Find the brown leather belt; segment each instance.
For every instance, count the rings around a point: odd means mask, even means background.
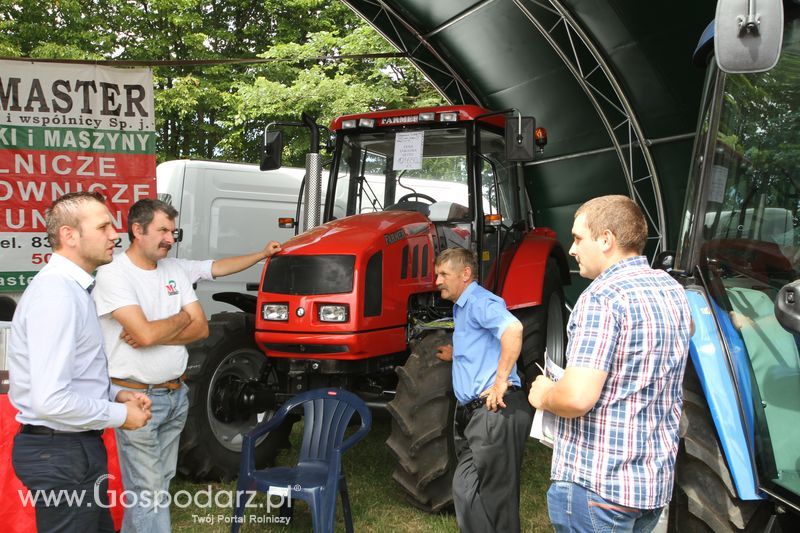
[[[115,378],[111,378],[111,382],[119,386],[135,389],[164,388],[171,390],[179,389],[187,376],[184,374],[178,378],[163,383],[155,384],[146,384],[134,381]]]

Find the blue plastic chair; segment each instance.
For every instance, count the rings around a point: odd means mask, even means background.
[[[370,430],[372,417],[369,409],[359,397],[345,390],[325,388],[313,390],[297,395],[281,406],[272,418],[253,429],[243,440],[239,477],[237,485],[237,500],[230,532],[235,533],[239,530],[249,493],[256,491],[272,494],[290,495],[292,501],[299,499],[307,502],[311,511],[314,532],[332,532],[334,528],[337,493],[341,493],[346,530],[352,533],[353,525],[345,477],[340,463],[343,452],[364,438]],[[260,437],[279,427],[291,410],[300,405],[304,408],[304,433],[297,465],[293,467],[277,467],[257,470],[255,466],[255,444]],[[361,419],[361,427],[343,442],[345,432],[352,417],[357,412]]]

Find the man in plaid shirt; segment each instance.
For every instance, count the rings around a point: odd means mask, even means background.
[[[542,375],[533,383],[528,399],[535,408],[548,410],[558,416],[548,496],[548,512],[556,531],[652,531],[671,496],[682,402],[681,389],[692,326],[688,304],[683,288],[666,272],[652,269],[642,254],[647,236],[647,225],[640,209],[626,196],[602,196],[585,203],[575,214],[571,255],[576,259],[582,277],[594,280],[578,299],[568,325],[567,366],[557,384]]]

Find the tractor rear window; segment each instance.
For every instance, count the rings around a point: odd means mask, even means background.
[[[285,255],[271,258],[265,274],[262,290],[271,293],[297,295],[309,295],[350,293],[353,289],[355,255],[332,255],[300,256]]]

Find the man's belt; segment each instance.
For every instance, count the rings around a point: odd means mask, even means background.
[[[44,426],[27,424],[23,424],[20,429],[20,433],[32,435],[59,436],[93,436],[100,437],[102,433],[102,430],[71,431],[57,430]]]
[[[171,390],[179,389],[187,376],[184,374],[178,378],[158,384],[149,384],[141,383],[136,381],[117,378],[111,378],[111,382],[116,385],[128,388],[146,390],[144,389],[157,388],[165,388]]]
[[[464,408],[468,417],[477,409],[484,406],[486,401],[486,396],[481,396],[470,401],[464,404]],[[517,391],[522,390],[521,386],[512,385],[507,388],[506,394]]]

